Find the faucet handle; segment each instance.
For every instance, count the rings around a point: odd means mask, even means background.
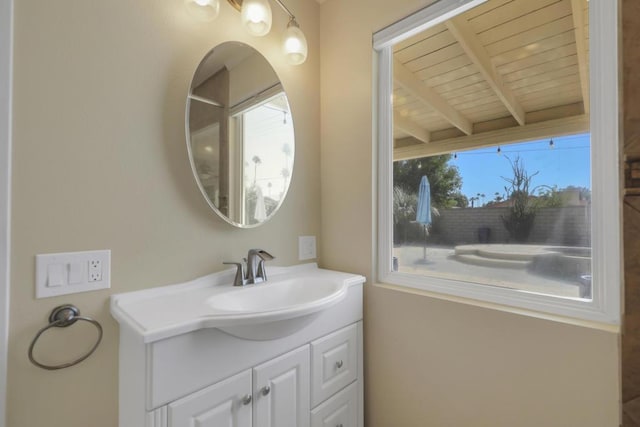
[[[260,259],[258,263],[257,269],[256,278],[262,278],[262,281],[267,281],[267,275],[265,265],[265,260],[261,259]]]
[[[243,263],[235,262],[226,262],[226,261],[222,264],[229,265],[235,265],[236,267],[236,272],[234,280],[234,286],[242,286],[247,283],[246,282]]]

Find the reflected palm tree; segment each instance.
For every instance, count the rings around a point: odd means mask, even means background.
[[[291,147],[290,144],[286,143],[284,143],[282,147],[282,152],[284,153],[285,157],[285,168],[289,166],[289,159],[292,153]]]
[[[262,163],[262,162],[259,156],[255,155],[254,155],[252,159],[252,160],[254,163],[254,183],[252,184],[256,185],[257,179],[257,166]]]

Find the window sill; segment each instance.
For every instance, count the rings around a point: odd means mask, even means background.
[[[405,285],[375,282],[373,286],[397,292],[399,292],[431,298],[493,310],[560,323],[592,329],[618,334],[622,332],[619,324],[608,323],[604,322],[577,318],[556,314],[503,304],[466,297],[436,292],[413,285]]]

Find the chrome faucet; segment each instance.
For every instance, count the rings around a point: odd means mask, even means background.
[[[237,269],[234,281],[234,286],[242,286],[248,284],[254,284],[264,282],[267,280],[265,262],[274,259],[274,257],[264,250],[258,249],[249,250],[247,258],[243,259],[246,264],[246,272],[242,262],[224,262],[222,264],[235,265]]]

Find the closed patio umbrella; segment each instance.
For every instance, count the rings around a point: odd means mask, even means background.
[[[430,185],[427,176],[423,175],[420,182],[416,214],[416,222],[417,222],[423,225],[424,234],[425,240],[423,250],[423,261],[426,261],[426,249],[427,227],[431,222],[431,206]]]

